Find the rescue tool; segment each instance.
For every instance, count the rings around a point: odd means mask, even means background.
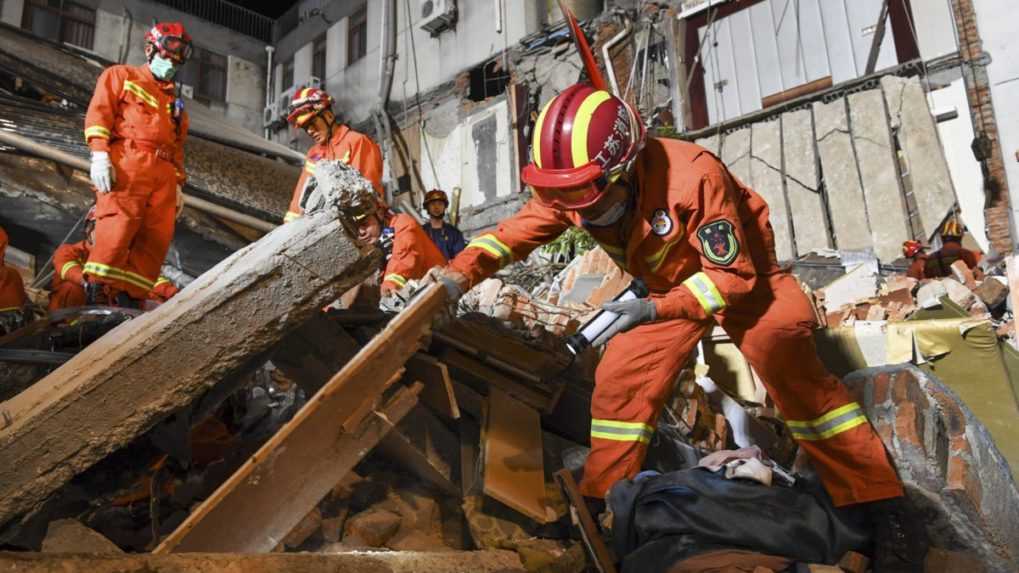
[[[588,347],[601,345],[607,340],[598,340],[621,316],[617,313],[602,309],[575,333],[567,338],[566,343],[567,348],[575,355],[579,354]],[[630,285],[614,298],[611,302],[621,302],[649,296],[649,290],[643,281],[635,278]]]

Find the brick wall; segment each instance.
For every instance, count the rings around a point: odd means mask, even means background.
[[[973,0],[952,0],[953,12],[959,32],[960,52],[963,61],[975,64],[962,67],[967,86],[967,95],[971,111],[975,135],[985,134],[989,142],[989,156],[984,163],[985,192],[988,198],[985,208],[985,214],[988,239],[999,253],[1012,253],[1012,244],[1008,185],[986,70],[982,64],[983,48],[977,25]]]

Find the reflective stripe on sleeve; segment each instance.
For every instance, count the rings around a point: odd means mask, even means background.
[[[710,315],[722,310],[727,306],[726,302],[711,279],[703,272],[698,272],[681,283],[691,291],[706,313]]]
[[[857,402],[851,402],[828,412],[812,421],[787,420],[786,424],[790,429],[794,438],[798,440],[815,441],[827,439],[866,423],[867,419],[860,406]]]
[[[473,239],[467,246],[467,248],[480,248],[500,260],[500,265],[504,266],[512,262],[512,250],[504,243],[492,234],[486,234]]]
[[[292,211],[288,211],[283,218],[285,223],[291,222],[303,216],[299,213],[297,213]]]
[[[98,125],[88,127],[84,131],[86,141],[90,138],[95,137],[109,139],[111,134],[109,130],[105,127]]]
[[[66,274],[71,268],[75,267],[79,267],[82,265],[77,261],[69,261],[62,266],[60,272],[60,278],[64,281]]]
[[[312,175],[315,173],[315,169],[316,163],[306,160],[304,167],[305,171]]]
[[[407,279],[401,275],[395,273],[392,273],[385,275],[383,282],[392,282],[396,284],[402,289],[407,283]]]
[[[591,428],[591,437],[616,441],[638,442],[648,444],[654,432],[654,428],[650,425],[638,422],[627,422],[612,420],[596,419],[592,419]]]

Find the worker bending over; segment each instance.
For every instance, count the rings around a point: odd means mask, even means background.
[[[85,138],[92,152],[90,175],[97,193],[96,205],[95,242],[83,270],[86,289],[92,291],[90,297],[107,304],[137,307],[154,285],[173,238],[175,217],[184,203],[181,188],[185,180],[183,146],[188,129],[188,116],[183,107],[183,101],[175,92],[174,75],[192,54],[191,39],[180,23],[158,23],[145,34],[145,53],[148,63],[140,66],[116,65],[107,68],[100,76],[85,118]]]
[[[312,87],[296,91],[289,107],[288,122],[295,127],[303,129],[315,143],[307,153],[304,166],[294,191],[290,206],[284,220],[289,222],[301,216],[309,193],[308,182],[315,172],[315,165],[322,160],[337,160],[350,165],[359,171],[373,186],[379,197],[383,197],[382,176],[382,157],[379,147],[368,137],[337,121],[332,109],[333,99],[326,91]]]
[[[827,372],[817,356],[814,343],[815,313],[795,278],[778,267],[768,207],[762,197],[734,177],[714,154],[695,144],[673,139],[646,138],[644,127],[633,108],[608,92],[577,83],[553,98],[539,115],[533,133],[531,163],[522,170],[522,180],[532,189],[533,197],[515,216],[501,222],[494,231],[475,238],[441,273],[430,273],[426,281],[441,280],[453,299],[512,262],[523,260],[537,247],[553,240],[572,225],[584,228],[623,270],[647,283],[650,297],[604,304],[604,308],[621,315],[605,338],[610,338],[598,367],[591,408],[590,448],[579,489],[595,506],[615,482],[639,473],[660,413],[692,351],[717,322],[728,333],[761,378],[800,446],[808,453],[836,506],[900,499],[904,490],[875,431],[839,379]],[[899,539],[888,532],[923,526],[904,522],[901,502],[886,502],[869,505],[882,539]],[[906,560],[916,560],[903,543],[893,549]]]
[[[8,237],[4,229],[0,226],[0,337],[20,327],[25,319],[25,306],[28,301],[22,277],[16,269],[5,264],[5,256],[8,243]]]
[[[962,247],[963,227],[956,217],[952,217],[944,223],[940,232],[942,248],[932,253],[924,253],[916,256],[907,271],[907,275],[916,279],[949,277],[953,275],[951,265],[958,260],[963,261],[969,269],[977,273],[978,280],[982,275],[977,267],[982,254]]]

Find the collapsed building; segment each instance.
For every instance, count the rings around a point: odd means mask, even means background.
[[[434,289],[394,318],[382,314],[364,292],[324,315],[320,309],[372,275],[381,254],[346,235],[342,218],[332,207],[262,236],[283,214],[302,159],[290,149],[220,123],[212,116],[200,118],[188,148],[189,194],[201,200],[186,210],[167,269],[188,288],[164,307],[127,321],[85,348],[35,372],[31,386],[1,402],[0,545],[44,553],[3,553],[0,560],[14,571],[64,567],[99,570],[292,570],[583,571],[584,546],[571,539],[568,506],[554,485],[553,473],[580,467],[588,437],[596,352],[572,357],[561,341],[630,282],[605,252],[574,236],[478,285],[450,323],[432,326],[442,306]],[[928,104],[932,71],[966,67],[953,59],[936,66],[905,65],[781,101],[733,119],[706,102],[673,107],[674,90],[657,89],[672,70],[650,56],[653,34],[624,41],[616,55],[617,84],[627,85],[642,51],[649,69],[642,110],[660,118],[668,108],[680,133],[717,153],[735,174],[769,199],[780,254],[812,293],[823,325],[816,337],[825,366],[845,379],[885,443],[933,535],[929,570],[1012,570],[1019,558],[1013,525],[1019,516],[1014,419],[1019,375],[1005,264],[993,259],[981,281],[959,268],[953,277],[912,282],[900,276],[899,248],[906,237],[929,239],[961,199]],[[512,67],[502,93],[475,101],[462,93],[471,76],[391,111],[390,169],[412,205],[458,161],[473,171],[460,218],[467,232],[488,228],[526,201],[512,166],[525,159],[527,121],[546,100],[579,77],[578,59],[562,30],[553,28],[522,40],[482,68]],[[665,472],[694,467],[711,452],[756,446],[769,458],[806,476],[811,473],[759,380],[721,329],[715,329],[681,379],[652,444],[647,466]],[[81,157],[81,114],[103,62],[82,65],[83,55],[1,26],[3,73],[27,92],[4,94],[5,128]],[[26,254],[43,261],[86,209],[91,193],[87,178],[50,157],[5,147],[0,174],[0,220]],[[866,560],[857,554],[825,555],[803,545],[788,550],[795,560],[865,572]],[[640,16],[610,14],[589,27],[599,49],[640,23]],[[661,534],[631,518],[639,541],[622,548],[636,556]],[[684,16],[711,29],[731,14],[711,9]],[[711,126],[678,122],[702,104]],[[41,93],[59,95],[61,107],[39,103]],[[357,185],[340,170],[331,185]],[[725,83],[703,64],[708,84]],[[47,269],[29,265],[28,282]]]

